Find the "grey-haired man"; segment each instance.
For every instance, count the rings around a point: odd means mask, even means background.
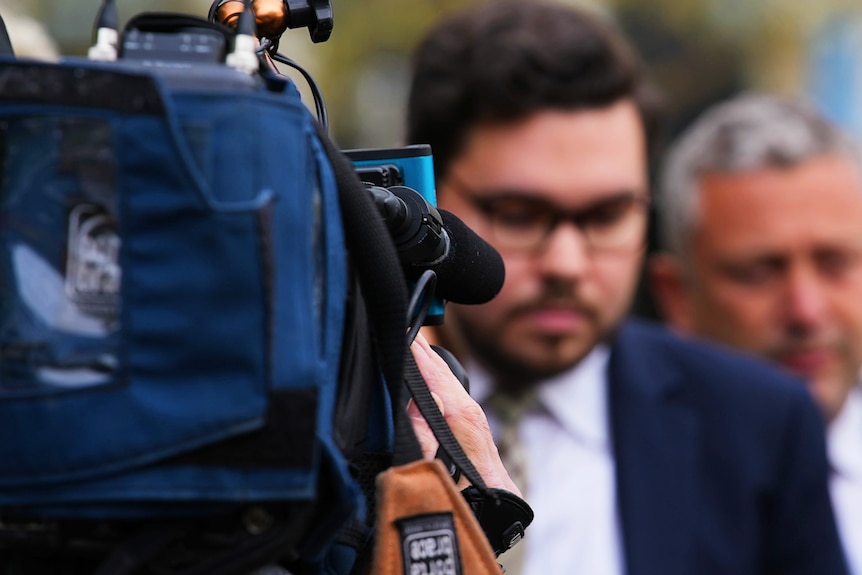
[[[827,439],[831,470],[830,487],[839,527],[852,573],[862,573],[862,388],[858,382],[862,361],[862,156],[852,141],[811,108],[796,101],[760,94],[745,94],[711,109],[680,138],[667,155],[662,182],[662,233],[666,252],[653,258],[650,269],[653,292],[668,321],[681,330],[702,335],[768,358],[787,370],[805,378],[829,425]]]

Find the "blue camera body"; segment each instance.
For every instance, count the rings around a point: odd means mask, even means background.
[[[436,186],[434,174],[433,157],[430,145],[423,144],[394,148],[369,148],[344,150],[362,180],[377,186],[388,187],[399,185],[411,188],[420,193],[431,205],[436,206]],[[430,307],[425,321],[425,325],[439,325],[443,320],[443,301],[436,297]]]
[[[402,185],[415,189],[430,203],[436,206],[436,188],[434,175],[433,158],[430,145],[420,144],[396,148],[373,148],[346,150],[344,152],[356,168],[362,180],[379,186],[388,187],[395,185]]]

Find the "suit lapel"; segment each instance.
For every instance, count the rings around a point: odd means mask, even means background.
[[[624,552],[628,575],[686,575],[693,572],[690,538],[698,520],[695,495],[697,464],[699,453],[698,420],[686,404],[684,381],[667,355],[666,347],[653,344],[655,340],[639,328],[624,327],[613,346],[609,367],[609,407],[617,474],[617,488]]]

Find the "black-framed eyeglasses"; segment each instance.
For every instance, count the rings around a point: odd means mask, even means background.
[[[488,219],[493,242],[500,249],[523,251],[536,251],[542,248],[562,221],[569,221],[579,229],[589,249],[594,252],[625,252],[643,249],[646,245],[646,233],[650,201],[648,197],[634,192],[623,192],[600,199],[583,208],[575,210],[566,210],[549,201],[531,194],[514,191],[478,192],[472,190],[451,174],[447,177],[453,184],[453,188]]]

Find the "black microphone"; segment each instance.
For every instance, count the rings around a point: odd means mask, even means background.
[[[500,254],[452,213],[439,209],[432,205],[417,191],[405,186],[394,186],[387,188],[368,186],[369,190],[394,240],[405,275],[409,281],[416,281],[425,270],[433,270],[437,277],[435,295],[447,301],[464,304],[480,304],[489,301],[499,293],[505,279],[505,268]]]

